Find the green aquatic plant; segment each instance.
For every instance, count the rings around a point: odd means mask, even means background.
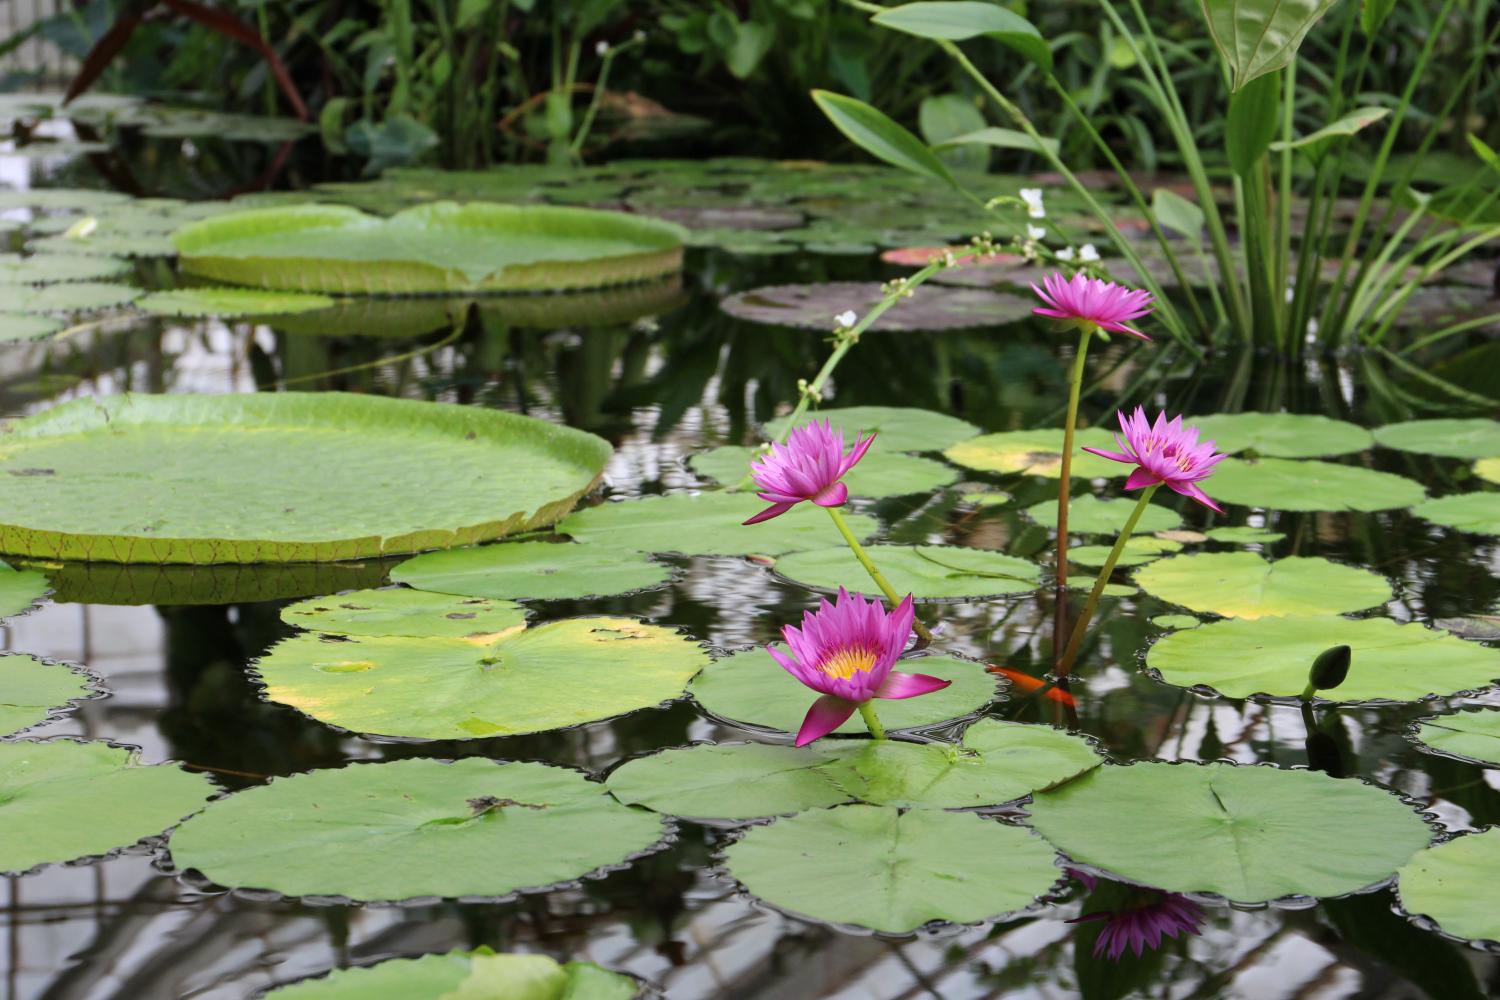
[[[416,958],[391,958],[368,965],[337,969],[317,977],[283,985],[263,994],[264,1000],[455,1000],[505,997],[509,1000],[633,1000],[640,994],[640,984],[629,977],[584,961],[558,962],[544,954],[497,953],[483,946],[473,950],[424,955]]]

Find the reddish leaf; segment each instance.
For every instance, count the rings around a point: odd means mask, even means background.
[[[188,0],[164,0],[167,7],[176,13],[254,49],[265,59],[281,91],[300,120],[308,120],[309,112],[280,57],[258,32],[229,13]]]
[[[108,65],[127,43],[143,19],[138,9],[123,14],[95,44],[88,54],[65,94],[64,105],[88,89],[97,79]]]

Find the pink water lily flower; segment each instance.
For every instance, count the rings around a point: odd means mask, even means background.
[[[1139,958],[1147,949],[1156,950],[1164,939],[1176,938],[1180,935],[1198,935],[1206,916],[1199,905],[1181,894],[1142,888],[1130,905],[1115,909],[1089,913],[1067,922],[1074,923],[1106,921],[1091,951],[1094,957],[1105,957],[1118,962],[1128,948]],[[1084,873],[1070,870],[1069,874],[1081,881],[1092,891],[1097,881]]]
[[[835,430],[828,420],[810,422],[792,431],[784,444],[772,444],[769,453],[751,464],[751,474],[760,490],[758,497],[772,505],[743,523],[754,524],[779,516],[804,500],[825,507],[836,507],[846,503],[849,491],[840,479],[864,457],[874,441],[874,436],[858,437],[848,454],[844,453],[844,435],[842,430]]]
[[[1203,491],[1197,484],[1211,475],[1225,455],[1214,451],[1215,440],[1200,442],[1198,428],[1183,426],[1181,415],[1169,421],[1164,411],[1153,422],[1148,421],[1143,407],[1138,407],[1129,417],[1122,410],[1117,413],[1124,439],[1117,433],[1114,438],[1122,449],[1120,453],[1086,446],[1083,450],[1107,459],[1137,465],[1125,484],[1127,491],[1163,483],[1177,493],[1188,496],[1212,510],[1222,513],[1222,508]]]
[[[1033,284],[1031,288],[1046,305],[1032,309],[1035,314],[1093,326],[1111,332],[1123,333],[1149,342],[1151,338],[1126,324],[1153,311],[1151,292],[1144,290],[1135,290],[1101,279],[1092,277],[1081,271],[1069,279],[1055,272],[1044,277],[1042,289]]]
[[[910,636],[914,617],[913,599],[910,594],[889,614],[880,601],[850,594],[841,586],[834,604],[822,599],[817,610],[804,613],[801,629],[789,625],[782,630],[791,655],[769,646],[771,656],[803,684],[821,694],[808,711],[795,740],[798,748],[837,729],[864,703],[873,698],[898,699],[912,698],[946,688],[952,682],[927,675],[892,671]]]

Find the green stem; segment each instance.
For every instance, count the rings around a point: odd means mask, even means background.
[[[876,740],[886,740],[886,732],[873,706],[873,701],[866,701],[858,705],[859,712],[871,735]]]
[[[1071,471],[1077,415],[1088,347],[1097,329],[1093,323],[1082,323],[1081,334],[1072,369],[1065,423],[1065,430],[1060,472],[1057,520],[1057,541],[1054,638],[1054,651],[1059,650],[1066,627],[1065,620],[1067,579],[1068,521]]]
[[[1144,489],[1124,527],[1116,540],[1092,589],[1082,613],[1074,625],[1069,642],[1056,670],[1059,676],[1066,677],[1070,672],[1089,624],[1109,579],[1116,566],[1125,546],[1153,496],[1162,484],[1156,483]]]
[[[875,565],[843,517],[838,507],[826,507],[825,509],[855,556],[888,600],[892,608],[898,606],[903,599]],[[924,641],[930,641],[932,637],[930,631],[920,622],[914,619],[913,626],[919,637]]]

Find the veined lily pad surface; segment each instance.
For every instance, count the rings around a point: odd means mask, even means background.
[[[0,737],[11,736],[46,720],[72,703],[99,694],[99,686],[87,672],[63,663],[46,661],[24,653],[0,654]]]
[[[491,598],[573,599],[631,592],[662,586],[673,577],[672,569],[638,553],[596,546],[530,541],[461,548],[425,554],[398,565],[392,572],[392,579],[424,590]]]
[[[1398,891],[1401,906],[1407,913],[1432,919],[1447,934],[1470,941],[1500,942],[1500,911],[1495,907],[1492,891],[1495,879],[1500,871],[1500,828],[1491,828],[1462,836],[1421,851],[1399,870]]]
[[[536,291],[591,287],[645,280],[680,269],[684,232],[672,224],[623,214],[565,207],[439,202],[409,209],[383,220],[344,206],[314,205],[257,209],[191,222],[172,235],[185,270],[214,280],[273,289],[354,294],[401,294],[470,291]]]
[[[637,981],[588,962],[572,961],[560,964],[546,955],[497,953],[483,946],[475,950],[390,959],[366,966],[336,970],[324,976],[280,987],[265,994],[266,1000],[501,1000],[631,1000],[640,993]]]
[[[1236,504],[1288,511],[1375,511],[1413,506],[1425,499],[1425,491],[1419,483],[1401,476],[1357,466],[1310,460],[1300,461],[1278,458],[1268,458],[1252,461],[1231,458],[1221,461],[1207,487],[1208,493],[1222,504]]]
[[[952,546],[904,546],[879,544],[866,547],[866,552],[899,594],[911,593],[918,601],[990,597],[1031,591],[1039,585],[1040,567],[1026,560],[986,550]],[[775,561],[775,570],[790,580],[815,589],[835,592],[841,585],[858,592],[878,592],[874,583],[859,579],[862,568],[849,548],[841,546],[788,554]]]
[[[978,434],[979,428],[954,416],[915,408],[876,406],[829,407],[810,411],[796,424],[802,426],[815,421],[828,421],[835,430],[842,430],[848,446],[860,435],[874,435],[880,448],[887,452],[900,451],[913,452],[938,451]],[[763,430],[766,437],[777,440],[783,440],[792,428],[790,417],[782,417],[765,423]]]
[[[1389,582],[1375,573],[1314,557],[1291,557],[1271,562],[1251,552],[1211,552],[1161,559],[1139,570],[1133,578],[1140,587],[1162,599],[1198,612],[1207,612],[1230,618],[1330,614],[1360,610],[1389,601],[1393,595]]]
[[[283,778],[218,801],[172,834],[170,856],[178,871],[194,870],[222,887],[270,890],[286,896],[344,897],[366,901],[393,901],[424,897],[497,897],[577,878],[627,860],[659,843],[665,831],[659,816],[618,805],[603,786],[570,769],[529,762],[498,763],[481,757],[450,761],[411,759],[314,771]]]
[[[524,626],[526,615],[524,608],[509,601],[457,596],[403,588],[386,588],[351,592],[306,600],[283,608],[281,618],[288,624],[325,634],[375,636],[432,636],[488,639]]]
[[[1287,458],[1309,458],[1338,455],[1365,450],[1373,445],[1374,439],[1369,431],[1350,423],[1318,415],[1279,413],[1234,413],[1184,419],[1185,423],[1199,428],[1201,440],[1215,439],[1217,451],[1230,454],[1251,451],[1261,456]]]
[[[1433,716],[1421,720],[1415,731],[1415,738],[1419,744],[1437,753],[1473,762],[1500,767],[1500,709],[1477,709]]]
[[[1449,495],[1416,505],[1413,511],[1417,516],[1434,523],[1468,533],[1486,535],[1500,535],[1500,490]]]
[[[1036,799],[1028,809],[1031,825],[1072,860],[1099,867],[1126,880],[1170,891],[1215,893],[1237,903],[1259,903],[1290,896],[1335,896],[1358,891],[1386,880],[1417,851],[1429,844],[1432,832],[1422,818],[1396,796],[1356,780],[1337,780],[1318,772],[1220,763],[1194,764],[1141,763],[1128,766],[1105,766]]]
[[[11,424],[0,437],[0,504],[10,513],[0,517],[0,552],[90,561],[187,563],[298,562],[356,558],[465,544],[551,524],[591,487],[610,451],[607,444],[593,435],[498,411],[328,393],[281,393],[240,396],[136,395],[77,401]]]
[[[949,460],[968,468],[984,472],[1041,476],[1055,479],[1061,477],[1061,458],[1064,433],[1063,429],[1041,429],[1037,430],[1002,432],[978,436],[951,446],[943,452]],[[1130,466],[1076,450],[1070,471],[1073,478],[1110,478],[1127,476]],[[1085,428],[1075,434],[1075,449],[1090,446],[1113,450],[1117,447],[1109,433],[1099,428]]]

